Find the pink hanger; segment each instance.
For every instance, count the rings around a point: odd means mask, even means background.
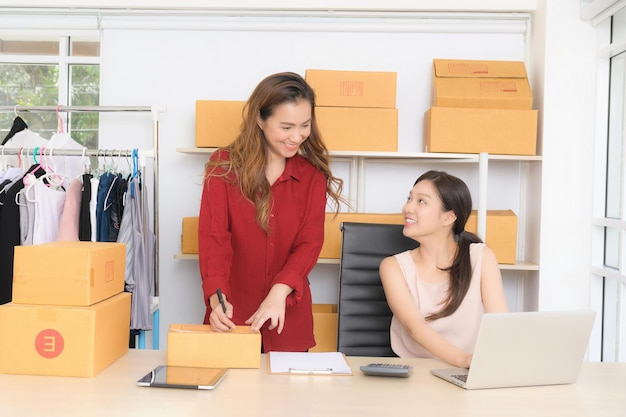
[[[56,112],[58,119],[58,133],[64,133],[64,125],[63,120],[59,112],[61,105],[58,105],[56,108]]]

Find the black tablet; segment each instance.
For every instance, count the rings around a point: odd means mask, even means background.
[[[223,378],[227,370],[226,368],[209,368],[172,366],[160,365],[137,381],[138,386],[169,388],[176,388],[206,390],[213,390]]]

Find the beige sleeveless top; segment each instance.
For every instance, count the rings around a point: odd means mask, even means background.
[[[431,327],[453,344],[468,353],[473,353],[476,338],[481,318],[484,313],[481,294],[481,270],[483,249],[485,245],[481,243],[470,244],[470,254],[472,269],[472,276],[470,286],[466,295],[460,306],[452,315],[428,322]],[[411,257],[409,250],[395,255],[406,281],[412,297],[424,317],[439,310],[441,301],[443,300],[448,289],[448,282],[432,284],[424,281],[419,277],[415,264]],[[422,357],[431,358],[435,356],[414,341],[394,315],[391,322],[390,333],[392,350],[400,357]]]

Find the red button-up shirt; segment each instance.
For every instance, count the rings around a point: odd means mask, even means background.
[[[286,301],[285,324],[281,335],[275,330],[268,331],[269,320],[261,329],[262,341],[265,352],[273,351],[305,351],[315,345],[313,334],[312,303],[308,275],[316,263],[323,243],[326,200],[326,179],[323,173],[301,156],[297,155],[286,160],[284,172],[272,186],[272,206],[269,223],[271,231],[268,235],[256,224],[256,211],[254,205],[243,197],[238,185],[214,176],[204,183],[199,216],[199,262],[205,301],[207,310],[204,322],[207,323],[211,308],[207,299],[220,288],[234,308],[232,322],[241,326],[255,312],[274,284],[283,283],[294,289]],[[215,152],[211,158],[228,158],[227,152]]]

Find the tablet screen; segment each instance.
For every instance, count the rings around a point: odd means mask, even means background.
[[[209,390],[214,389],[224,376],[227,370],[224,368],[214,368],[184,367],[160,365],[136,382],[140,386],[171,388],[180,388]]]

